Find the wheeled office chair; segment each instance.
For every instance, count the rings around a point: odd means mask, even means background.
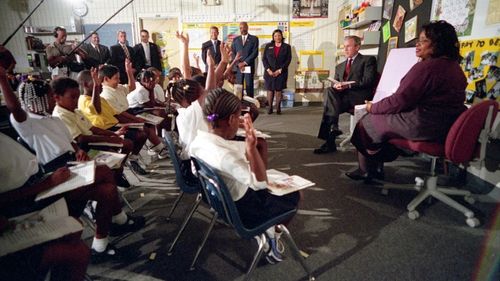
[[[305,271],[307,272],[309,280],[314,280],[312,273],[298,249],[290,233],[286,227],[279,223],[290,218],[295,214],[296,209],[287,211],[251,229],[244,226],[241,220],[235,204],[224,182],[214,170],[201,160],[192,157],[193,164],[195,167],[206,197],[208,202],[214,211],[214,214],[210,223],[209,229],[207,231],[191,265],[192,270],[197,259],[215,223],[216,219],[220,219],[224,221],[235,230],[240,237],[246,239],[252,239],[256,236],[261,237],[258,241],[258,249],[254,256],[251,264],[245,276],[245,280],[249,279],[252,272],[263,253],[263,248],[267,240],[265,230],[277,224],[278,229],[282,232],[296,259],[298,259]]]
[[[468,163],[478,157],[480,161],[484,161],[486,147],[493,122],[497,113],[499,105],[496,101],[488,100],[473,106],[461,114],[450,129],[446,138],[445,144],[423,141],[412,141],[404,139],[390,139],[389,143],[401,148],[425,154],[431,158],[431,174],[424,180],[416,177],[416,184],[413,186],[383,185],[385,193],[389,188],[406,189],[412,189],[420,192],[407,206],[409,219],[418,219],[419,213],[415,208],[430,195],[453,208],[463,213],[466,217],[466,223],[471,227],[479,226],[479,222],[474,216],[473,212],[461,204],[449,197],[448,195],[455,195],[464,196],[465,200],[472,203],[473,199],[470,192],[465,190],[459,190],[455,188],[446,188],[437,186],[437,175],[435,171],[437,159],[442,158],[446,161],[467,167]]]

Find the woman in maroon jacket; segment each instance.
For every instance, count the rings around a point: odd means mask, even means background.
[[[368,114],[359,121],[354,131],[351,141],[358,150],[359,169],[345,174],[355,180],[370,180],[374,178],[383,179],[383,162],[394,161],[398,155],[397,150],[386,141],[392,138],[404,138],[409,140],[424,141],[444,142],[449,129],[459,115],[466,109],[464,105],[466,83],[466,78],[459,64],[461,57],[459,53],[459,44],[454,27],[445,21],[436,21],[423,26],[416,45],[416,55],[422,60],[413,66],[401,81],[398,89],[394,94],[375,103],[366,102]]]

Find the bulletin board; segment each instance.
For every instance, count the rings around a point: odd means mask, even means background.
[[[468,103],[472,103],[477,99],[490,99],[500,101],[500,37],[493,37],[491,38],[485,38],[460,41],[460,52],[463,58],[461,65],[464,72],[467,78],[466,98]]]
[[[324,70],[324,52],[323,50],[313,51],[306,51],[302,50],[304,51],[299,51],[299,57],[300,67],[299,67],[301,71],[320,70]]]
[[[410,0],[392,0],[393,4],[391,10],[386,7],[387,3],[392,1],[383,1],[384,3],[383,10],[388,10],[387,13],[389,15],[390,19],[383,18],[381,26],[384,26],[389,21],[389,38],[395,37],[398,39],[394,39],[390,42],[396,41],[396,48],[415,47],[417,40],[414,39],[405,43],[405,23],[409,20],[417,16],[416,33],[417,39],[423,25],[430,22],[432,5],[433,1],[431,0],[418,1],[412,0],[414,2],[419,2],[418,7],[416,4],[410,5]],[[389,41],[384,42],[381,36],[377,59],[378,67],[378,72],[381,74],[386,61],[388,47],[389,45]],[[393,26],[394,21],[396,17],[398,6],[401,6],[406,12],[404,16],[402,27],[398,33]]]
[[[117,32],[121,30],[125,31],[127,35],[128,45],[133,47],[133,42],[132,23],[118,23],[116,24],[107,24],[102,27],[98,32],[100,39],[100,44],[110,47],[111,46],[117,44]],[[93,31],[98,28],[101,24],[84,24],[83,29],[86,37]]]

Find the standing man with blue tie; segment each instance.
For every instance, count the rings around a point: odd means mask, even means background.
[[[210,40],[207,41],[202,44],[202,60],[205,65],[205,72],[209,71],[208,70],[207,59],[207,54],[209,49],[210,49],[212,57],[213,58],[216,65],[220,64],[221,58],[221,52],[220,50],[221,42],[218,38],[219,32],[218,28],[216,26],[212,26],[211,28],[210,26]]]
[[[248,34],[248,24],[245,22],[241,22],[239,26],[241,36],[235,37],[232,44],[232,48],[233,60],[237,53],[240,53],[241,56],[240,61],[235,64],[236,70],[236,84],[243,84],[243,80],[245,81],[246,87],[245,86],[247,96],[252,97],[254,96],[254,87],[253,78],[255,71],[255,60],[258,55],[258,51],[259,41],[257,37],[252,35]]]
[[[377,74],[377,66],[375,57],[371,56],[364,56],[359,53],[361,45],[361,39],[357,36],[347,36],[344,40],[344,51],[347,59],[343,62],[336,66],[334,79],[339,82],[326,89],[324,101],[324,110],[321,125],[317,137],[326,141],[321,147],[314,150],[314,154],[322,154],[336,151],[335,138],[343,133],[338,128],[339,115],[344,112],[347,112],[356,105],[365,103],[365,100],[371,100],[375,86]],[[352,84],[342,82],[353,81]]]

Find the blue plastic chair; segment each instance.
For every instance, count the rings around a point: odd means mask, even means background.
[[[253,228],[248,228],[244,226],[241,220],[235,204],[224,182],[214,170],[201,160],[196,158],[192,157],[193,164],[196,169],[198,177],[200,180],[205,196],[214,212],[209,228],[207,231],[191,265],[191,270],[194,269],[194,265],[215,223],[216,219],[222,220],[234,229],[241,238],[248,239],[252,239],[257,236],[258,249],[246,274],[245,280],[249,279],[252,272],[263,253],[263,248],[267,240],[265,233],[266,229],[276,225],[286,239],[285,239],[296,259],[298,259],[305,271],[307,272],[309,280],[314,280],[312,273],[301,254],[289,231],[281,222],[289,219],[296,213],[296,209],[287,211]]]
[[[168,148],[171,160],[173,164],[176,176],[176,181],[180,189],[179,195],[176,199],[166,219],[169,220],[179,203],[181,199],[185,193],[192,194],[198,194],[194,203],[190,211],[187,215],[182,224],[180,229],[169,248],[167,255],[172,255],[175,246],[181,235],[197,209],[202,199],[201,190],[201,185],[199,181],[194,184],[188,183],[184,178],[182,174],[180,165],[181,161],[179,156],[176,150],[175,145],[170,132],[167,132],[164,137]]]

